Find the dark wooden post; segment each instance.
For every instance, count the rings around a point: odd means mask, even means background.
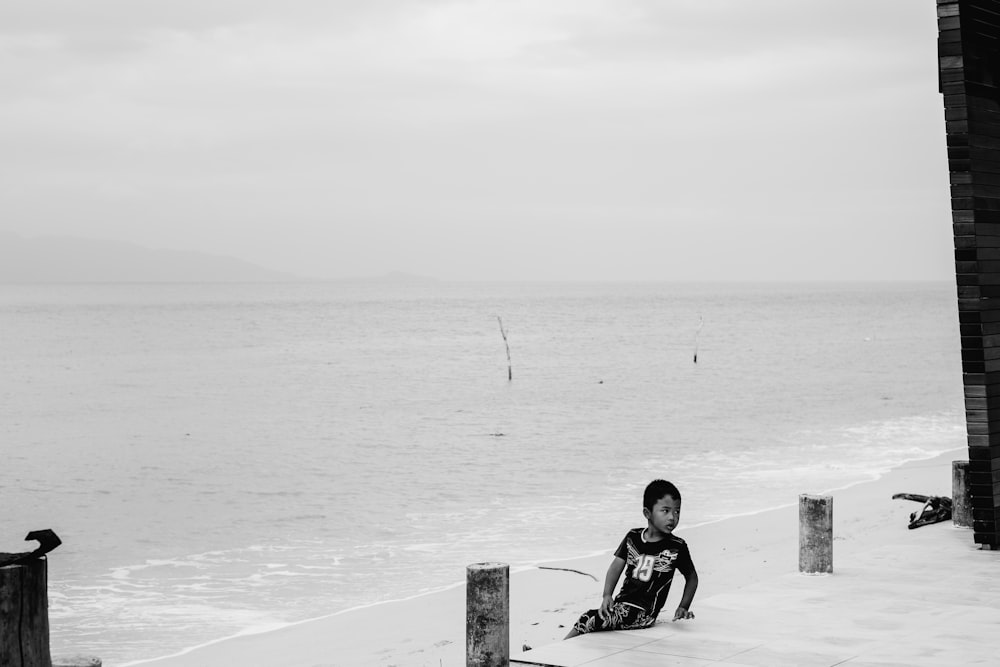
[[[799,496],[799,572],[808,574],[833,573],[833,564],[832,513],[833,509],[833,498],[828,496],[814,496],[803,494]]]
[[[937,0],[939,73],[939,84],[943,99],[951,191],[952,218],[969,458],[967,484],[970,491],[974,542],[991,549],[1000,548],[1000,118],[1000,2],[996,0]]]
[[[467,667],[507,667],[509,663],[509,565],[501,563],[480,563],[467,566]]]
[[[952,512],[953,524],[962,527],[972,527],[972,515],[967,478],[969,465],[969,461],[953,461],[952,468],[953,475],[952,492],[953,505]]]
[[[52,662],[49,651],[49,634],[47,592],[47,562],[45,558],[39,558],[23,564],[0,567],[0,664],[4,667],[51,667]]]

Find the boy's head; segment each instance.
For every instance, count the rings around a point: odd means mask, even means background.
[[[652,510],[655,504],[665,496],[670,495],[678,504],[681,500],[681,494],[675,485],[667,480],[657,479],[649,483],[644,491],[643,504],[645,509]]]
[[[681,506],[681,494],[674,484],[665,480],[657,479],[647,485],[644,493],[643,504],[643,513],[648,522],[648,531],[650,531],[650,539],[659,539],[659,536],[671,534],[679,521]]]

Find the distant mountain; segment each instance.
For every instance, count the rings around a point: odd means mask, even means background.
[[[270,270],[236,258],[196,252],[157,250],[123,242],[66,237],[38,237],[26,238],[13,233],[0,231],[0,283],[63,282],[274,282],[300,280],[297,276]]]
[[[358,281],[400,284],[430,284],[440,282],[437,278],[397,271],[391,271],[380,276],[358,279],[354,279]]]

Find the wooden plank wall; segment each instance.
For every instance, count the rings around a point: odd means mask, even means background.
[[[970,490],[975,542],[991,549],[1000,549],[1000,0],[937,0],[940,91],[943,95],[951,189],[952,214],[968,442],[970,465],[967,481]]]

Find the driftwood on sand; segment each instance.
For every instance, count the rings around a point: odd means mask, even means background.
[[[920,494],[902,493],[893,494],[892,499],[898,499],[909,500],[923,503],[923,507],[918,511],[910,514],[908,528],[912,529],[922,526],[944,521],[951,519],[953,504],[951,498],[943,496],[929,496]]]

